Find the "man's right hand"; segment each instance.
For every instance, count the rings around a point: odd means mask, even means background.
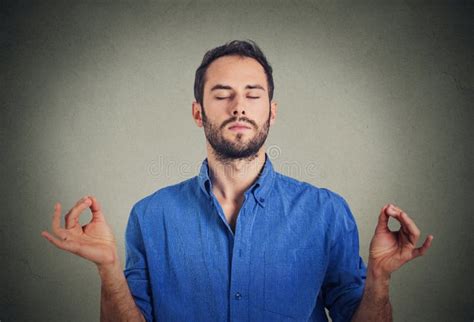
[[[99,204],[93,196],[87,196],[79,200],[76,204],[65,216],[65,228],[61,228],[61,206],[58,202],[55,206],[52,224],[52,231],[56,236],[44,231],[40,234],[57,247],[82,257],[93,262],[97,265],[101,279],[101,306],[100,321],[104,322],[133,321],[145,322],[145,318],[136,305],[129,288],[118,257],[116,243],[112,231],[106,221]],[[79,217],[86,208],[90,208],[92,215],[91,221],[82,227],[79,223]]]
[[[99,268],[108,266],[112,266],[117,263],[118,259],[116,244],[112,231],[107,223],[97,200],[92,196],[86,196],[77,202],[75,206],[65,215],[65,228],[62,228],[60,223],[61,219],[61,204],[55,203],[54,213],[52,221],[52,231],[55,236],[45,231],[40,234],[57,247],[82,257],[95,263]],[[82,227],[79,223],[79,217],[86,208],[90,208],[92,214],[92,218],[90,222]]]

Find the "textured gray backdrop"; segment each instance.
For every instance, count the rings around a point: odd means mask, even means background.
[[[387,202],[395,202],[412,216],[425,236],[431,232],[435,237],[430,251],[393,274],[391,296],[396,321],[470,321],[474,320],[473,252],[473,120],[474,79],[473,60],[473,2],[367,1],[189,1],[185,2],[65,1],[1,2],[1,79],[1,191],[0,254],[1,258],[0,321],[98,321],[100,283],[93,264],[56,249],[40,237],[40,231],[49,228],[54,201],[60,201],[66,211],[84,194],[95,194],[102,203],[123,255],[123,233],[132,203],[159,188],[194,176],[205,154],[203,133],[191,119],[194,73],[206,50],[232,39],[253,39],[260,45],[273,65],[279,114],[266,145],[278,171],[339,193],[348,200],[359,226],[362,258],[367,259],[369,245],[380,208]]]

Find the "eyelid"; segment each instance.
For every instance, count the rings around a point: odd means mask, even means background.
[[[227,99],[233,97],[231,96],[215,96],[215,99],[220,100],[222,100]],[[254,96],[248,95],[247,98],[254,99],[258,99],[261,97],[259,96]]]

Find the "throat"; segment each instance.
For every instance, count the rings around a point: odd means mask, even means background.
[[[237,222],[237,218],[243,203],[243,197],[242,200],[234,201],[228,201],[224,200],[221,198],[217,198],[219,203],[220,204],[223,211],[226,219],[233,232],[235,233],[236,226]]]

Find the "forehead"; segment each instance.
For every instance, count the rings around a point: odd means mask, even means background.
[[[205,89],[213,86],[217,84],[224,84],[237,87],[243,87],[249,84],[258,84],[267,89],[267,81],[265,72],[263,66],[256,60],[250,57],[232,56],[224,56],[217,59],[210,64],[206,72],[205,79]]]

